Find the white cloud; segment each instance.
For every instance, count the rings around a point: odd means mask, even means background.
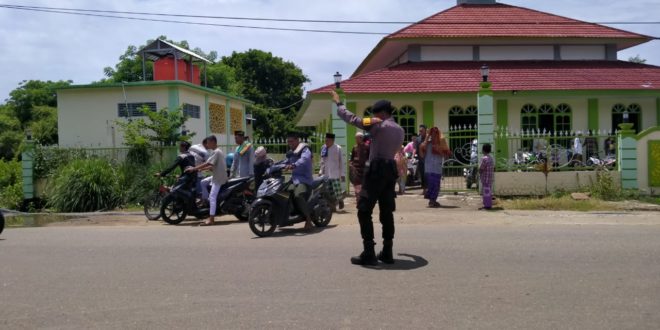
[[[0,64],[3,74],[0,83],[0,101],[24,79],[56,80],[71,79],[76,83],[88,83],[102,78],[104,66],[113,66],[129,44],[139,45],[162,34],[174,40],[187,40],[191,46],[208,50],[217,50],[221,56],[253,48],[267,50],[299,65],[312,81],[307,89],[315,88],[332,82],[332,74],[338,70],[348,77],[382,37],[375,36],[281,32],[133,21],[20,11],[0,8]],[[109,2],[74,0],[57,1],[33,0],[22,1],[21,5],[86,8],[151,12],[186,13],[209,15],[356,20],[377,20],[416,21],[455,5],[454,0],[337,0],[333,1],[271,0],[248,1],[244,0],[192,0],[188,1],[144,0],[129,0]],[[660,12],[660,4],[656,1],[633,0],[625,2],[607,2],[588,0],[577,2],[572,0],[536,1],[511,0],[507,3],[589,21],[657,21],[656,13]],[[223,21],[233,24],[391,32],[401,27],[396,25],[304,24],[242,21]],[[654,42],[622,52],[619,57],[623,59],[639,54],[651,64],[660,65],[660,42]],[[660,25],[626,25],[619,28],[660,37]],[[203,20],[181,18],[180,20]]]

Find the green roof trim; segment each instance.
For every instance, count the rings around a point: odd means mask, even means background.
[[[254,102],[240,96],[236,96],[219,90],[204,87],[183,81],[175,81],[170,80],[166,81],[148,81],[120,83],[97,83],[81,85],[72,85],[56,89],[59,90],[90,89],[114,88],[131,87],[185,87],[196,90],[225,97],[234,100],[240,101],[249,104],[254,104]]]

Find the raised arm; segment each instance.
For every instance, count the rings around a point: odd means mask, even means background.
[[[338,105],[337,113],[340,118],[347,123],[357,127],[364,130],[368,130],[372,126],[382,121],[377,118],[361,118],[358,116],[347,110],[345,106],[341,101],[338,94],[332,90],[333,101]]]

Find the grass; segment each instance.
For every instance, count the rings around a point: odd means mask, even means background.
[[[580,212],[603,211],[613,211],[622,210],[622,207],[616,203],[608,202],[593,198],[588,200],[574,200],[569,196],[563,196],[559,197],[531,198],[500,199],[498,205],[505,209],[514,210],[539,210],[562,211],[576,211]]]

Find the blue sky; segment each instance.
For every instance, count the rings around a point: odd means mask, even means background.
[[[187,40],[192,47],[218,51],[220,56],[253,48],[269,51],[297,64],[312,81],[305,88],[309,90],[332,82],[332,76],[337,70],[348,77],[382,37],[378,36],[344,35],[252,30],[133,21],[20,11],[0,8],[0,67],[2,71],[0,82],[0,100],[4,100],[20,81],[28,79],[55,80],[70,79],[77,83],[88,83],[103,78],[103,67],[114,65],[129,44],[139,45],[162,34],[174,40]],[[317,19],[417,21],[456,4],[456,0],[335,0],[331,1],[289,0],[195,0],[181,1],[159,0],[120,0],[108,2],[81,0],[0,0],[0,4],[13,4],[43,6],[212,15]],[[572,0],[534,1],[511,0],[503,2],[587,21],[658,21],[660,1],[640,0],[609,2],[590,0],[576,1]],[[390,32],[400,29],[403,25],[383,25],[371,26],[339,24],[312,24],[232,22],[236,24],[267,25],[291,27]],[[638,54],[651,64],[660,65],[660,41],[654,41],[619,53],[619,58],[624,60]],[[660,38],[660,25],[624,25],[615,27]]]

